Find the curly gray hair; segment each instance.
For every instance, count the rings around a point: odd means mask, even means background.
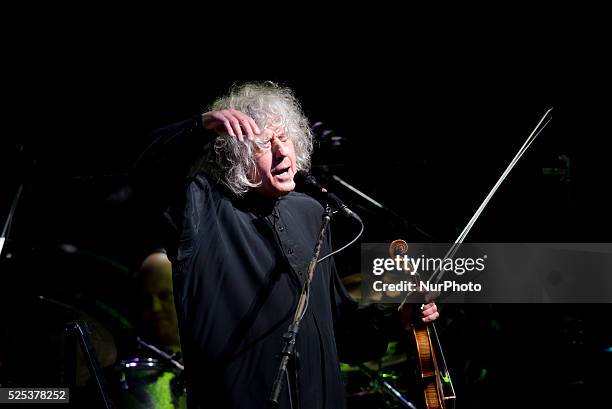
[[[234,109],[242,112],[252,118],[262,130],[267,126],[283,130],[292,140],[295,148],[297,171],[309,171],[313,145],[313,139],[311,129],[299,103],[290,89],[271,82],[249,83],[233,86],[227,95],[216,100],[209,109],[215,111],[229,109]],[[214,142],[215,164],[213,171],[218,179],[236,196],[242,196],[250,189],[258,186],[262,183],[254,181],[248,175],[257,175],[257,170],[254,159],[255,149],[263,143],[256,138],[254,143],[240,143],[237,138],[226,135],[220,135]]]

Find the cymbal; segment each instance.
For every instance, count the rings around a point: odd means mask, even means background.
[[[350,296],[357,301],[364,304],[381,302],[383,296],[386,297],[396,298],[400,296],[402,292],[396,291],[387,291],[383,292],[375,291],[367,283],[367,288],[363,288],[363,279],[364,275],[360,273],[353,274],[343,277],[341,280]],[[383,276],[381,281],[393,282],[391,278]],[[365,296],[367,300],[363,301],[364,290],[366,291]]]
[[[347,291],[351,297],[357,301],[361,301],[361,290],[362,276],[359,272],[355,274],[353,274],[343,277],[341,280]]]
[[[364,366],[373,371],[376,371],[396,365],[407,361],[408,358],[406,352],[399,349],[397,342],[390,342],[386,353],[381,359],[377,360],[370,361],[363,363]],[[342,372],[347,372],[358,371],[360,367],[346,364],[342,364],[341,367]]]
[[[42,243],[34,246],[9,240],[0,263],[0,268],[5,274],[5,285],[0,290],[1,298],[15,298],[9,304],[15,302],[27,309],[40,302],[39,296],[43,295],[77,309],[87,312],[110,328],[120,330],[129,326],[124,318],[130,311],[134,288],[133,271],[121,262],[104,254],[100,253],[68,243]],[[18,289],[19,295],[11,289]]]
[[[64,310],[67,315],[73,317],[72,321],[85,321],[90,331],[91,340],[101,367],[108,367],[115,363],[117,356],[117,351],[113,335],[107,328],[88,314],[67,304],[43,296],[39,296],[40,300],[44,303],[58,308]],[[79,357],[82,358],[82,354],[79,353]]]
[[[100,367],[111,367],[117,360],[117,347],[112,333],[97,320],[87,313],[72,306],[40,295],[39,297],[24,297],[20,301],[11,300],[9,305],[3,300],[0,315],[4,328],[3,341],[0,345],[0,359],[2,363],[2,369],[6,371],[9,383],[18,384],[55,384],[61,379],[65,356],[64,346],[65,340],[64,328],[67,322],[82,321],[86,322],[90,332],[91,343],[95,351]],[[82,353],[79,347],[76,358],[76,381],[79,386],[85,385],[90,374]]]

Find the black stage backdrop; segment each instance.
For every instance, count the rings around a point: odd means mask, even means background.
[[[578,70],[558,68],[562,59],[542,65],[524,65],[501,58],[450,67],[445,62],[415,69],[410,65],[380,64],[376,69],[356,71],[352,69],[291,77],[265,76],[238,76],[231,80],[178,60],[175,65],[166,62],[89,59],[53,64],[40,71],[32,67],[14,86],[13,106],[21,109],[8,121],[12,129],[2,149],[2,190],[0,213],[2,224],[19,183],[25,183],[7,245],[12,259],[2,259],[2,291],[19,297],[5,297],[4,312],[39,325],[40,315],[25,313],[36,308],[27,294],[45,294],[88,309],[76,294],[93,294],[129,318],[131,309],[130,277],[146,250],[138,239],[154,233],[151,226],[135,223],[123,175],[147,144],[147,132],[198,113],[232,84],[252,80],[273,80],[294,89],[312,123],[321,122],[318,138],[312,170],[363,217],[366,224],[363,242],[380,242],[398,238],[414,241],[427,241],[424,232],[438,242],[453,242],[544,112],[553,106],[553,119],[502,186],[466,240],[473,242],[611,242],[609,183],[611,173],[608,83],[594,62]],[[531,406],[544,402],[565,407],[584,406],[585,400],[604,401],[603,393],[592,395],[604,382],[612,360],[609,305],[446,305],[439,326],[463,408]],[[336,174],[395,211],[401,218],[382,212],[329,179],[329,175]],[[336,258],[343,276],[359,270],[359,249],[357,245]],[[340,219],[333,221],[335,243],[341,243],[352,237],[354,226]],[[5,358],[22,332],[11,333],[12,318],[4,328]],[[34,341],[19,353],[36,355]],[[111,322],[101,311],[89,309],[100,321]],[[119,333],[121,324],[107,324]],[[28,381],[26,369],[18,379]],[[535,390],[540,397],[530,402]],[[5,383],[11,374],[3,373]]]

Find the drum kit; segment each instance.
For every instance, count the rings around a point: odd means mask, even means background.
[[[414,388],[414,374],[410,374],[411,368],[415,368],[415,364],[410,362],[403,343],[399,341],[394,341],[389,343],[386,354],[378,360],[366,362],[358,365],[341,364],[341,369],[345,381],[347,402],[347,408],[352,409],[374,409],[417,408],[409,397],[416,396],[417,392]],[[341,279],[347,291],[352,298],[359,302],[362,298],[362,274],[347,275]]]
[[[94,239],[105,219],[99,217],[103,212],[114,211],[116,202],[107,198],[108,192],[114,192],[123,178],[91,177],[70,177],[40,170],[36,151],[17,144],[13,157],[9,154],[6,170],[0,176],[9,176],[8,183],[1,186],[9,194],[0,196],[0,350],[0,387],[68,387],[71,407],[147,409],[187,407],[182,367],[177,356],[167,354],[162,345],[154,345],[138,338],[144,333],[137,304],[141,301],[133,271],[103,246],[96,246],[102,239]],[[80,236],[84,241],[76,243],[68,240]]]
[[[26,274],[36,263],[17,261],[23,255],[8,240],[0,265],[0,269],[5,275],[0,302],[0,320],[3,324],[0,334],[0,386],[5,387],[70,387],[70,400],[74,407],[96,407],[137,409],[186,408],[186,400],[183,367],[174,355],[167,354],[161,346],[156,346],[140,339],[131,319],[127,300],[107,299],[95,294],[78,291],[79,283],[64,287],[65,291],[56,291],[63,277],[55,276],[53,290],[49,295],[24,294],[28,281],[41,274]],[[82,257],[84,252],[78,251],[69,256],[79,259],[77,263],[88,281],[103,282],[101,276],[89,274],[93,271],[104,271],[105,279],[113,281],[116,286],[128,285],[130,277],[125,275],[126,268],[115,262],[108,264],[105,257],[88,252],[85,265],[76,254]],[[37,249],[36,255],[45,254],[45,263],[49,263],[49,254],[56,252]],[[65,262],[63,274],[71,276],[74,270],[70,264]],[[39,292],[48,282],[41,285],[31,285]],[[47,272],[56,272],[55,266],[50,265]],[[100,268],[100,259],[105,266]]]
[[[156,408],[186,408],[186,400],[185,385],[183,377],[183,372],[175,367],[171,367],[163,360],[152,358],[135,358],[120,361],[115,367],[115,382],[111,390],[117,405],[121,408]]]

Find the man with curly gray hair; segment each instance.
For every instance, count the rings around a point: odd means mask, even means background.
[[[173,286],[186,372],[188,401],[191,408],[265,408],[276,374],[283,335],[291,321],[310,258],[317,239],[323,207],[311,197],[294,191],[296,172],[309,170],[313,142],[308,122],[292,91],[272,83],[250,83],[232,88],[228,94],[214,102],[208,112],[158,131],[154,148],[147,153],[148,162],[166,175],[157,185],[175,197],[167,214],[176,231],[173,243],[167,246],[173,269]],[[296,346],[299,362],[299,380],[281,396],[280,408],[291,408],[289,391],[299,391],[292,407],[311,408],[341,408],[345,406],[344,389],[338,361],[359,362],[383,356],[389,335],[401,328],[400,319],[375,307],[360,308],[347,293],[338,277],[333,258],[328,258],[317,266],[312,282],[309,306],[301,324]],[[431,305],[423,311],[423,321],[437,319],[436,307]],[[170,161],[161,161],[155,146],[175,157]],[[329,233],[321,249],[321,255],[332,251]],[[189,174],[187,180],[166,177],[169,173]]]
[[[288,89],[278,87],[271,83],[263,84],[248,84],[231,89],[230,94],[215,101],[212,106],[212,111],[203,115],[204,126],[215,131],[224,137],[216,138],[214,146],[217,157],[218,175],[225,186],[236,196],[240,196],[253,189],[267,196],[276,196],[288,193],[295,188],[293,179],[297,171],[309,171],[313,142],[309,124],[292,92]]]

